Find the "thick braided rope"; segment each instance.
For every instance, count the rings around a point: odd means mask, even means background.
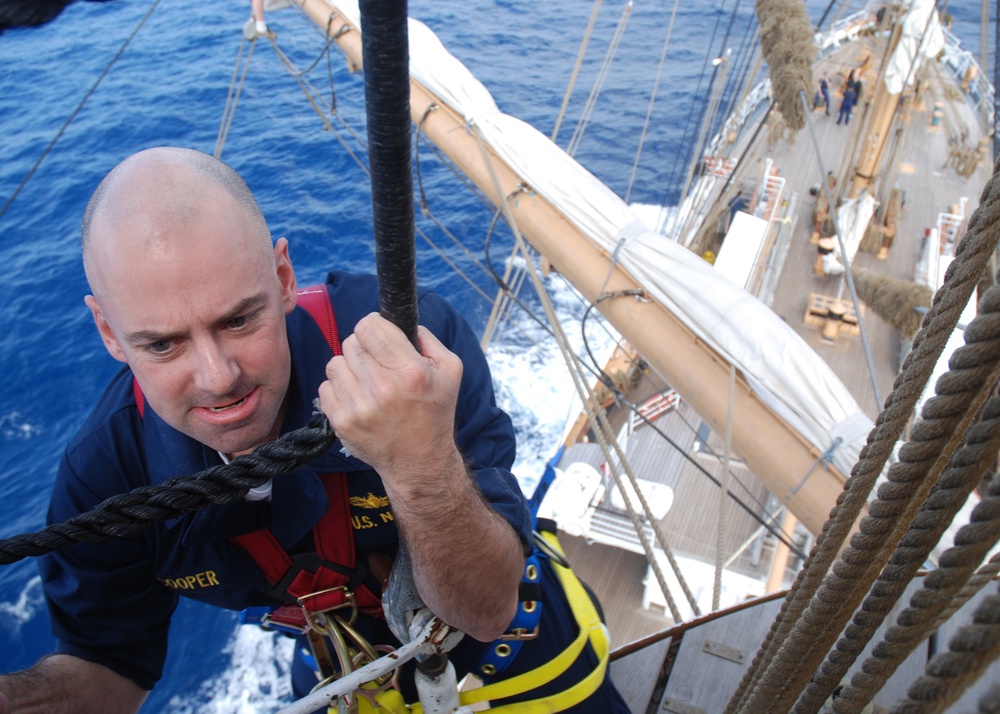
[[[928,663],[925,674],[916,680],[909,689],[907,697],[898,701],[891,710],[889,714],[935,714],[943,711],[958,699],[967,687],[978,679],[989,664],[1000,656],[1000,595],[994,594],[984,599],[974,612],[972,624],[962,627],[954,636],[949,644],[949,652],[937,655]]]
[[[879,576],[855,617],[810,683],[797,706],[796,712],[816,711],[838,685],[926,559],[984,473],[994,463],[1000,443],[1000,397],[994,397],[987,406],[978,425],[967,432],[964,445],[955,452],[936,485],[927,470],[927,462],[935,462],[941,438],[961,437],[964,427],[953,428],[954,417],[969,416],[990,393],[1000,376],[1000,287],[995,287],[982,299],[981,313],[966,330],[966,344],[951,357],[949,370],[936,385],[937,395],[924,406],[924,419],[914,427],[911,442],[901,447],[900,460],[889,471],[888,482],[879,489],[878,497],[843,557],[846,562],[857,555],[857,562],[871,562],[867,570],[880,567],[883,560],[874,556],[886,541],[887,519],[897,518],[900,524],[913,520],[883,572]],[[861,577],[860,568],[855,568],[847,577]],[[911,512],[922,502],[921,511],[912,517]],[[834,577],[843,566],[836,565]]]
[[[988,496],[974,508],[968,524],[962,527],[956,535],[955,545],[941,556],[939,568],[926,576],[922,587],[911,598],[909,607],[901,612],[895,624],[887,630],[882,641],[876,645],[871,656],[863,662],[861,669],[841,692],[841,704],[835,704],[835,712],[854,710],[858,703],[870,700],[882,687],[903,660],[939,626],[942,614],[949,609],[978,565],[1000,538],[1000,476],[993,478]],[[993,409],[993,418],[997,420],[1000,409]]]
[[[243,497],[249,489],[262,485],[273,477],[293,471],[328,451],[336,438],[323,413],[315,413],[306,427],[285,434],[279,440],[261,445],[252,453],[194,475],[173,478],[160,485],[142,487],[106,500],[92,509],[61,523],[51,525],[36,533],[18,535],[0,542],[0,564],[8,564],[30,556],[38,556],[77,542],[100,543],[114,537],[129,537],[140,533],[155,521],[169,519],[214,505],[228,503]]]
[[[962,587],[949,604],[938,617],[932,629],[937,630],[992,580],[1000,571],[1000,554],[996,554],[976,572]]]
[[[900,436],[941,352],[974,288],[984,265],[996,247],[1000,236],[1000,222],[989,218],[997,213],[996,204],[1000,201],[999,160],[981,196],[980,205],[971,217],[968,230],[956,249],[956,258],[948,268],[944,286],[936,293],[931,307],[897,378],[888,399],[830,516],[761,647],[727,706],[726,713],[767,711],[766,702],[776,698],[782,682],[771,675],[769,684],[757,699],[755,708],[747,708],[749,700],[765,676],[781,645],[822,581],[866,502],[868,495]]]
[[[978,709],[979,714],[1000,714],[1000,684],[995,684],[980,698]]]
[[[962,441],[963,436],[1000,377],[1000,288],[993,295],[993,309],[980,323],[974,339],[952,358],[950,371],[937,383],[938,396],[926,403],[922,420],[912,429],[911,440],[900,449],[900,460],[889,469],[888,482],[883,485],[847,548],[810,602],[782,649],[786,651],[786,671],[790,673],[777,704],[777,711],[787,711],[800,689],[809,681],[883,567],[947,464],[950,455]],[[811,714],[818,710],[842,679],[826,676],[818,679],[794,709],[797,714]]]

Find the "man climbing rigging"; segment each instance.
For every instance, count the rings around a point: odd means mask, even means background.
[[[532,551],[531,516],[510,468],[515,450],[510,420],[495,404],[488,368],[472,332],[441,297],[420,293],[419,353],[397,327],[377,315],[376,279],[336,272],[309,293],[312,308],[302,309],[286,239],[273,243],[264,218],[243,180],[221,161],[192,150],[159,148],[138,153],[119,164],[96,189],[83,218],[83,262],[92,294],[85,299],[108,353],[124,364],[63,454],[49,512],[49,522],[63,521],[116,494],[224,463],[307,423],[316,397],[341,442],[308,466],[250,491],[243,499],[155,524],[138,538],[72,546],[43,557],[40,568],[58,650],[30,670],[0,677],[0,714],[40,712],[136,712],[162,674],[170,618],[180,594],[230,609],[288,610],[297,599],[358,611],[357,628],[370,643],[395,645],[377,602],[401,537],[406,541],[418,593],[433,612],[468,635],[450,655],[460,676],[472,670],[487,682],[528,672],[531,691],[502,691],[500,704],[549,697],[563,710],[581,712],[628,711],[603,669],[607,662],[588,644],[566,671],[546,666],[585,631],[578,597],[571,606],[551,562],[524,566]],[[494,664],[500,636],[520,646],[502,671]],[[296,665],[294,688],[301,697],[317,682],[313,671]],[[530,633],[511,625],[527,610],[540,612]]]

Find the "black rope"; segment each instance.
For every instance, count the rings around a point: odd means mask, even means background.
[[[0,33],[7,29],[38,26],[48,23],[60,14],[73,0],[6,0],[0,4]]]
[[[155,521],[169,519],[214,505],[224,504],[240,499],[251,489],[262,485],[274,477],[294,471],[325,453],[336,440],[325,415],[316,411],[306,427],[282,435],[277,441],[261,444],[253,453],[193,475],[176,477],[156,486],[146,486],[110,498],[88,511],[35,533],[18,535],[0,542],[0,564],[9,564],[27,557],[38,556],[78,542],[99,543],[115,538],[125,538],[138,535]]]
[[[682,181],[678,165],[685,166],[699,159],[695,155],[694,136],[703,119],[707,106],[707,102],[699,102],[698,118],[694,122],[694,102],[689,109],[685,122],[681,143],[685,150],[675,152],[673,165],[670,172],[672,180],[663,193],[662,205],[668,205],[670,195],[678,190]],[[708,66],[712,56],[712,49],[715,45],[726,0],[721,0],[716,16],[716,20],[704,59],[694,96],[698,97],[709,96],[718,70],[717,66],[713,69],[712,78],[707,92],[703,93],[702,88]]]
[[[406,0],[363,0],[360,4],[362,32],[362,57],[365,79],[365,91],[376,257],[381,315],[400,327],[415,346],[418,320],[416,278],[415,223],[413,204],[413,184],[410,149],[411,137],[409,66]]]

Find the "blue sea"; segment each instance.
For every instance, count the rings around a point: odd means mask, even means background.
[[[80,216],[90,194],[109,169],[137,149],[169,144],[213,152],[250,3],[171,0],[159,4],[0,219],[0,480],[0,539],[42,527],[59,453],[118,366],[104,351],[82,299],[88,293],[78,250]],[[374,270],[368,181],[358,164],[321,122],[268,42],[257,43],[223,155],[253,189],[275,236],[287,236],[301,285],[319,281],[333,267],[362,271]],[[0,34],[0,205],[9,198],[154,4],[119,1],[74,3],[50,25]],[[592,6],[583,0],[433,2],[421,0],[410,3],[410,14],[428,24],[492,92],[501,109],[551,134]],[[143,709],[148,712],[267,712],[288,701],[286,641],[250,628],[237,628],[236,615],[183,602],[174,619],[166,673]],[[656,206],[673,204],[713,68],[705,66],[706,48],[732,47],[736,59],[755,30],[747,21],[753,3],[736,1],[738,21],[728,22],[734,3],[681,3],[662,80],[629,201]],[[673,3],[637,1],[576,158],[619,194],[625,196]],[[523,314],[517,314],[490,355],[500,398],[518,423],[520,456],[516,470],[526,490],[534,483],[573,405],[559,375],[557,352]],[[363,86],[336,50],[326,58],[322,36],[294,6],[268,15],[280,47],[300,69],[315,65],[308,75],[326,101],[335,93],[339,116],[364,135]],[[33,561],[0,567],[0,672],[26,667],[51,650],[53,643]],[[492,213],[424,146],[419,156],[430,211],[480,260]],[[491,305],[418,237],[418,278],[453,300],[476,330],[484,327]],[[625,4],[605,1],[559,139],[565,147],[579,118]],[[439,245],[446,246],[479,289],[493,295],[489,279],[426,217],[417,223]],[[958,36],[971,48],[978,47],[978,2],[951,2]],[[552,285],[560,312],[569,320],[582,311],[572,292],[556,282]],[[491,250],[495,261],[503,260],[511,241],[502,231]],[[363,146],[334,119],[344,142],[363,157]],[[813,0],[809,14],[816,22],[827,3]]]

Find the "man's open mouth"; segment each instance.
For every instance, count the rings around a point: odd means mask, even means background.
[[[241,405],[245,402],[247,398],[245,397],[238,401],[231,403],[231,404],[219,407],[209,407],[208,410],[214,413],[219,413]]]

